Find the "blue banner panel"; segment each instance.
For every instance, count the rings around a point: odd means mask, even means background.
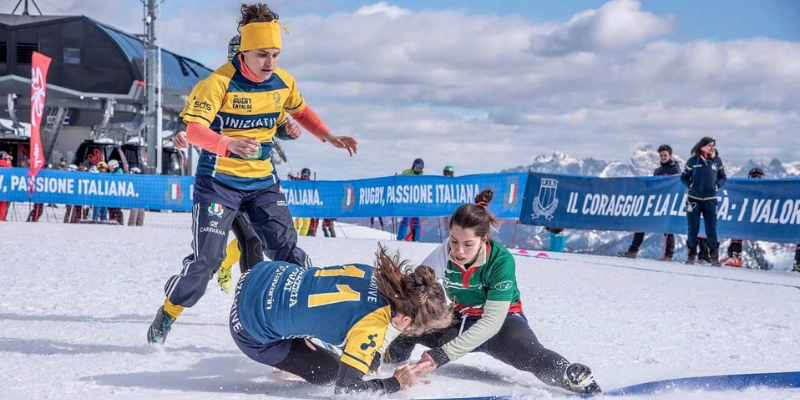
[[[676,176],[666,177],[606,178],[535,173],[530,172],[521,211],[520,221],[525,224],[577,229],[686,234],[688,226],[685,208],[687,190]],[[718,233],[720,237],[795,243],[800,241],[800,178],[781,179],[729,179],[724,187],[718,192]]]
[[[29,199],[28,182],[28,169],[18,168],[0,168],[0,201],[64,204],[107,207],[157,209],[190,212],[192,207],[192,191],[195,177],[120,174],[79,172],[50,170],[41,170],[34,179],[34,194]]]
[[[489,210],[499,218],[517,218],[520,212],[521,194],[524,193],[527,177],[525,173],[492,174],[472,175],[455,178],[439,176],[395,176],[371,179],[348,181],[286,181],[282,183],[287,202],[293,215],[304,217],[384,217],[395,216],[438,217],[451,215],[459,205],[473,203],[475,196],[483,190],[491,188],[494,192],[494,199],[490,204]]]
[[[519,173],[462,176],[456,178],[437,176],[398,176],[352,181],[283,181],[281,185],[292,214],[299,217],[370,217],[407,216],[432,217],[449,216],[461,204],[474,202],[475,195],[490,187],[495,193],[489,208],[498,218],[518,218],[528,174]],[[42,170],[35,179],[34,203],[47,203],[126,208],[161,209],[191,212],[194,177],[184,177],[76,172]],[[27,170],[19,168],[0,168],[0,201],[29,202]]]

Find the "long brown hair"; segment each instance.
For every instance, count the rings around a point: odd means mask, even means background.
[[[279,15],[270,9],[270,7],[262,3],[257,3],[253,4],[242,4],[240,11],[241,15],[238,24],[239,29],[247,24],[255,22],[271,22],[279,19]]]
[[[701,150],[701,148],[713,142],[716,146],[716,142],[713,138],[709,137],[704,137],[698,141],[694,146],[691,151],[691,155],[694,156],[700,156]]]
[[[376,253],[376,271],[378,290],[389,302],[393,311],[410,316],[413,320],[411,329],[404,331],[404,335],[416,335],[450,326],[453,316],[452,307],[446,304],[446,297],[443,287],[438,283],[434,270],[427,266],[418,266],[413,272],[407,260],[401,260],[398,252],[393,257],[388,255],[385,247],[381,245]]]
[[[459,207],[451,217],[449,227],[458,226],[463,229],[474,229],[476,236],[483,237],[489,234],[491,227],[497,226],[499,221],[486,209],[493,198],[493,191],[487,188],[477,195],[475,199],[475,204],[465,204]]]

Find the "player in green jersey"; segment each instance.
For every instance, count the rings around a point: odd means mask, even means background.
[[[591,369],[583,364],[571,363],[562,356],[542,346],[531,329],[523,312],[515,272],[515,260],[505,247],[489,238],[490,229],[499,223],[486,208],[493,198],[492,190],[485,190],[476,197],[476,203],[461,205],[450,218],[450,237],[420,264],[433,268],[460,315],[450,327],[416,337],[402,336],[393,342],[386,352],[386,361],[397,362],[406,361],[417,343],[431,348],[424,353],[420,363],[427,362],[438,367],[474,351],[484,352],[518,369],[531,372],[544,383],[579,393],[595,393],[601,391],[593,376]]]

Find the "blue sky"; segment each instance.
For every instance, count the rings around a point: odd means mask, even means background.
[[[641,0],[643,8],[658,14],[675,13],[681,28],[673,37],[678,40],[703,39],[742,39],[760,36],[784,40],[800,41],[800,1],[793,0]],[[427,10],[462,10],[472,15],[521,15],[535,22],[567,21],[575,14],[590,8],[600,8],[607,0],[503,0],[499,1],[457,0],[413,0],[388,2],[414,11]],[[323,15],[329,15],[338,12],[352,12],[365,5],[375,3],[370,1],[338,0],[328,0],[314,12]],[[303,13],[292,10],[286,16],[298,15]]]
[[[295,76],[304,98],[337,134],[354,136],[359,142],[359,155],[351,160],[344,152],[319,143],[310,134],[285,145],[294,169],[307,167],[324,172],[320,179],[348,179],[390,175],[409,167],[413,159],[421,156],[434,171],[450,163],[459,174],[492,172],[531,163],[537,155],[559,151],[577,157],[626,161],[639,147],[669,143],[683,159],[700,136],[713,136],[726,160],[742,163],[749,159],[773,159],[800,163],[800,23],[800,0],[669,0],[438,1],[268,0],[292,31],[284,40],[280,66]],[[227,42],[235,34],[239,1],[166,0],[163,4],[161,40],[164,48],[199,61],[214,69],[225,62]],[[70,14],[83,14],[131,32],[141,32],[141,4],[136,0],[61,0],[59,8]]]

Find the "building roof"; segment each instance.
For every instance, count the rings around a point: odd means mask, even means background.
[[[5,14],[0,14],[0,24],[8,26],[18,26],[43,22],[49,22],[58,20],[62,19],[66,19],[75,18],[74,16],[43,16],[27,15]]]
[[[134,72],[139,70],[137,59],[143,59],[145,55],[145,45],[142,39],[88,17],[82,16],[43,16],[0,14],[0,25],[17,28],[24,25],[58,23],[67,20],[83,19],[88,22],[97,26],[109,36],[119,47],[122,52],[133,66]],[[208,76],[213,71],[197,61],[174,53],[162,48],[161,54],[162,58],[162,85],[165,90],[190,90],[201,80]]]
[[[190,89],[194,87],[198,81],[203,79],[210,75],[213,71],[198,62],[171,52],[162,48],[162,84],[165,89]],[[86,18],[96,24],[108,34],[119,46],[130,62],[133,64],[135,59],[144,57],[146,49],[143,40],[124,32],[89,18]]]

